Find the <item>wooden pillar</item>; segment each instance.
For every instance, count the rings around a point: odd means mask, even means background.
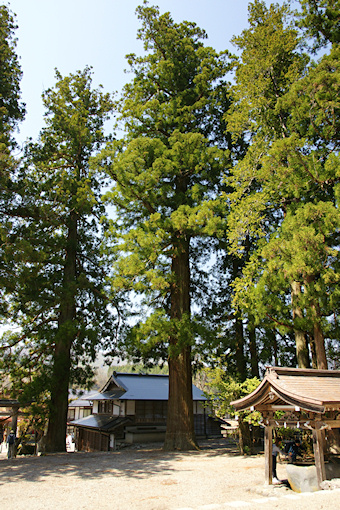
[[[316,427],[313,431],[313,445],[316,469],[318,485],[320,490],[320,483],[326,479],[325,467],[324,458],[324,431],[319,430],[319,425],[320,424],[316,423]]]
[[[269,426],[265,426],[264,446],[265,448],[265,483],[270,485],[271,483],[272,485],[272,467],[273,463],[272,454],[272,426],[267,425]]]

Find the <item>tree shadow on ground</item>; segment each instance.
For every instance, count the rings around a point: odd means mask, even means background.
[[[212,439],[199,442],[200,450],[184,452],[163,452],[161,443],[130,448],[108,453],[104,452],[88,453],[83,452],[50,454],[42,456],[33,456],[19,457],[10,460],[4,459],[0,461],[1,476],[0,485],[21,481],[30,482],[45,482],[50,475],[56,478],[68,476],[78,477],[82,479],[95,479],[99,480],[110,474],[115,477],[131,477],[139,479],[149,478],[158,474],[165,476],[172,474],[175,470],[173,461],[180,461],[189,456],[199,456],[203,455],[211,457],[223,455],[232,456],[238,456],[239,452],[236,444],[228,442],[223,439]]]

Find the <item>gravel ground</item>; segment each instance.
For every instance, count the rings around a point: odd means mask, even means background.
[[[142,445],[110,453],[70,453],[49,455],[37,457],[20,457],[7,461],[4,451],[0,456],[0,494],[1,508],[13,508],[17,510],[69,509],[132,510],[213,510],[247,507],[252,510],[264,510],[276,508],[283,510],[318,510],[323,509],[340,510],[340,489],[315,493],[297,494],[284,486],[264,486],[264,454],[244,457],[239,455],[237,449],[223,440],[207,440],[201,443],[201,452],[163,452],[160,444]],[[278,476],[285,479],[285,464],[278,464]]]

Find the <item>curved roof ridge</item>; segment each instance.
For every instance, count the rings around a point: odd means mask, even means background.
[[[312,412],[324,413],[327,406],[340,408],[340,370],[333,371],[329,370],[307,369],[301,369],[281,367],[267,367],[266,373],[264,378],[258,387],[250,394],[238,400],[231,402],[234,407],[239,410],[243,410],[247,408],[264,404],[270,405],[271,400],[270,395],[271,391],[275,394],[276,399]]]
[[[308,376],[308,375],[312,376],[314,375],[319,376],[340,378],[340,370],[335,370],[317,369],[309,368],[305,369],[305,368],[281,367],[274,366],[272,367],[266,367],[266,376],[268,372],[272,372],[278,375],[290,374],[294,373],[294,375],[299,376]]]
[[[286,388],[282,385],[279,384],[280,379],[277,378],[275,379],[268,374],[267,376],[267,380],[270,381],[271,386],[279,393],[283,393],[285,397],[287,397],[293,400],[296,400],[296,398],[301,398],[313,404],[323,406],[323,400],[318,399],[308,396],[310,397],[304,397],[304,395],[299,393],[294,393]],[[279,395],[281,399],[284,396],[280,395]]]

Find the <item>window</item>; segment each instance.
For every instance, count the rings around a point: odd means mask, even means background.
[[[101,414],[108,414],[112,415],[113,413],[113,402],[111,401],[100,401],[98,404],[98,413]]]
[[[167,415],[167,401],[136,401],[136,420],[142,422],[165,422]]]

